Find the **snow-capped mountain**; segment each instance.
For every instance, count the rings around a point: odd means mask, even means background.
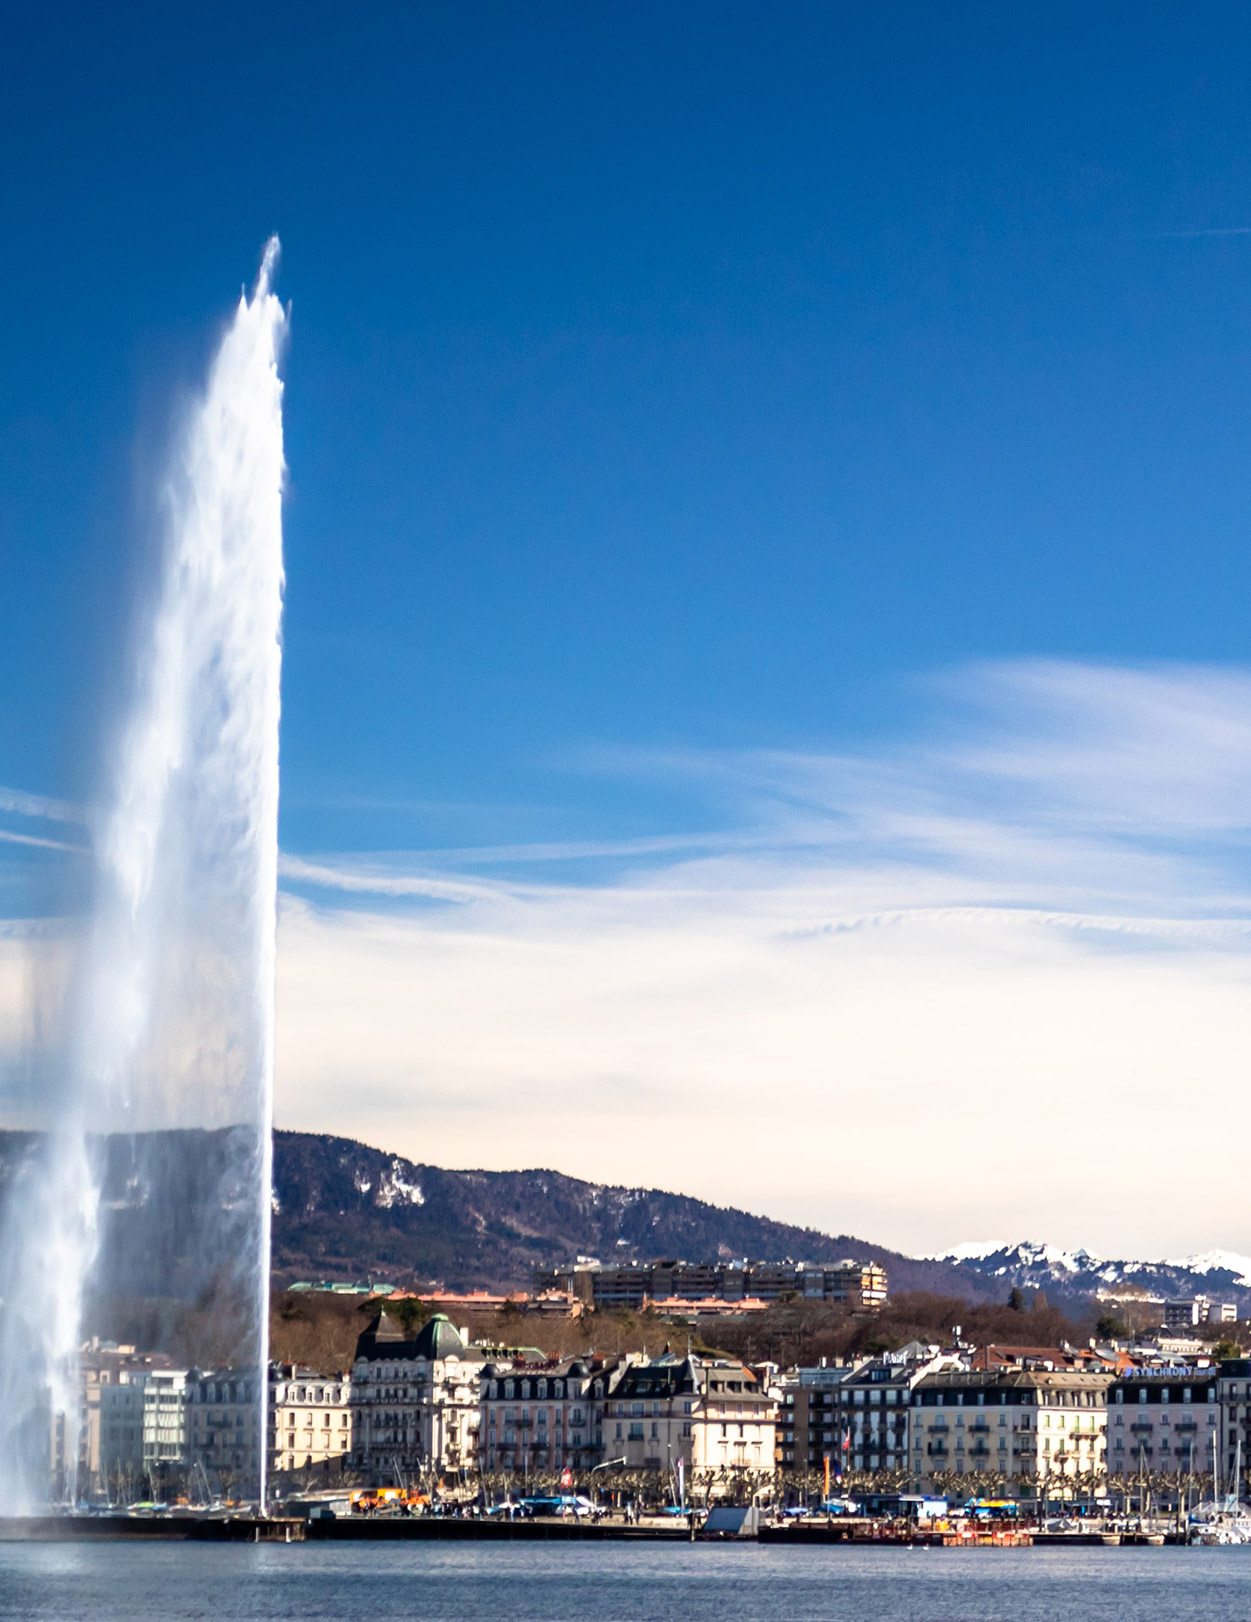
[[[1241,1310],[1251,1306],[1251,1257],[1217,1249],[1189,1257],[1149,1260],[1122,1260],[1098,1257],[1086,1251],[1030,1242],[983,1241],[959,1244],[932,1258],[953,1264],[969,1276],[985,1281],[1002,1280],[1005,1292],[1013,1286],[1044,1291],[1059,1297],[1114,1295],[1119,1290],[1153,1296],[1180,1297],[1203,1294],[1212,1299],[1237,1302]]]

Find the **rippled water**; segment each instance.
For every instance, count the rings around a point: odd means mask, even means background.
[[[1060,1622],[1191,1622],[1251,1618],[1251,1549],[910,1550],[691,1545],[477,1546],[422,1544],[252,1546],[112,1543],[0,1545],[0,1617],[32,1622],[239,1619],[269,1622],[428,1617],[460,1622],[761,1622]]]

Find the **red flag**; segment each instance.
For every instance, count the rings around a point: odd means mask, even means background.
[[[573,1485],[573,1475],[570,1468],[566,1467],[563,1471],[560,1478],[560,1484],[562,1488],[571,1488]]]

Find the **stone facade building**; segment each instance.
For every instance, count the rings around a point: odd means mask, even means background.
[[[603,1454],[603,1394],[620,1374],[619,1360],[576,1358],[539,1364],[487,1365],[482,1371],[479,1405],[478,1457],[483,1470],[526,1473],[551,1470],[585,1471],[601,1461]]]
[[[775,1464],[777,1405],[753,1370],[735,1359],[680,1357],[668,1352],[658,1360],[626,1367],[606,1401],[603,1425],[605,1460],[621,1457],[630,1469],[672,1470],[682,1461],[687,1481],[771,1474]]]
[[[784,1470],[823,1472],[828,1458],[831,1477],[844,1472],[911,1471],[910,1427],[911,1393],[926,1375],[946,1367],[962,1367],[954,1356],[940,1355],[935,1347],[914,1342],[896,1352],[850,1364],[799,1368],[784,1383],[779,1424],[778,1463]]]
[[[270,1366],[268,1414],[269,1451],[268,1466],[270,1477],[297,1470],[318,1469],[327,1472],[346,1463],[352,1451],[351,1382],[347,1374],[323,1375],[301,1365],[275,1364]]]
[[[186,1461],[193,1471],[203,1470],[199,1485],[227,1497],[254,1496],[259,1492],[258,1462],[259,1392],[256,1372],[230,1367],[190,1372],[185,1384]]]
[[[988,1475],[1025,1484],[1038,1484],[1064,1491],[1080,1482],[1088,1484],[1104,1477],[1110,1374],[1013,1368],[978,1372],[951,1368],[924,1375],[912,1395],[910,1423],[913,1474],[916,1486],[937,1487],[952,1476]]]
[[[1236,1472],[1244,1482],[1251,1469],[1251,1359],[1229,1359],[1220,1364],[1217,1382],[1220,1433],[1219,1454],[1226,1483],[1233,1482]]]
[[[405,1336],[400,1324],[383,1311],[377,1315],[358,1339],[352,1371],[349,1403],[352,1443],[349,1462],[377,1485],[401,1485],[429,1474],[442,1475],[464,1471],[476,1463],[480,1377],[485,1358],[481,1350],[468,1346],[444,1314],[436,1314],[412,1339]]]
[[[1107,1461],[1109,1475],[1113,1480],[1145,1474],[1212,1474],[1214,1453],[1220,1459],[1219,1370],[1181,1365],[1129,1370],[1112,1384],[1108,1394]]]

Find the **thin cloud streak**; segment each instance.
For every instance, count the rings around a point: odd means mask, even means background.
[[[632,857],[724,848],[727,843],[739,843],[723,832],[704,831],[694,833],[612,840],[571,840],[453,848],[432,847],[416,851],[390,853],[395,860],[421,861],[433,864],[459,863],[469,866],[491,866],[509,863],[536,864],[588,861],[611,857]]]
[[[285,855],[281,866],[279,1122],[347,1134],[446,1165],[552,1165],[590,1177],[658,1184],[929,1252],[988,1227],[1111,1250],[1251,1249],[1238,1148],[1251,1125],[1251,674],[1165,666],[1128,669],[1040,662],[974,668],[928,680],[918,691],[926,712],[911,736],[858,751],[603,750],[580,767],[661,786],[666,805],[687,798],[692,833],[477,847],[471,850]],[[20,1008],[24,947],[16,943],[7,996]],[[1142,1186],[1170,1191],[1144,1210]]]
[[[62,823],[86,823],[88,814],[84,808],[62,800],[37,795],[21,790],[0,786],[0,811],[27,817]]]
[[[603,750],[580,758],[581,769],[682,789],[704,804],[704,831],[621,841],[590,841],[390,854],[392,874],[416,866],[455,881],[463,867],[554,861],[633,859],[622,883],[663,883],[699,864],[753,857],[767,866],[794,863],[880,869],[940,883],[949,900],[973,899],[1112,912],[1238,913],[1251,904],[1251,677],[1244,672],[1173,666],[1131,670],[1042,662],[976,667],[929,683],[926,697],[939,714],[917,740],[859,755],[793,751]]]
[[[502,892],[482,885],[417,874],[392,874],[348,865],[342,861],[335,865],[312,862],[285,854],[279,860],[279,873],[286,879],[320,888],[349,893],[428,899],[462,903],[497,898]]]
[[[594,769],[689,792],[724,833],[604,843],[605,869],[572,882],[469,887],[462,907],[382,914],[283,901],[281,1102],[288,1121],[359,1133],[446,1164],[554,1164],[588,1176],[657,1183],[926,1251],[993,1225],[1108,1248],[1250,1246],[1236,1145],[1251,1122],[1245,1059],[1251,1048],[1251,676],[1175,666],[1134,670],[1038,663],[974,668],[926,685],[933,714],[913,739],[858,754],[811,751],[599,751]],[[1144,1183],[1177,1195],[1145,1212],[1137,1195]],[[438,853],[422,852],[413,884],[427,886]],[[403,885],[401,853],[390,854],[388,884]],[[508,873],[507,846],[481,853]]]
[[[0,842],[77,854],[85,854],[85,847],[47,838],[21,834],[10,830],[0,829]]]

